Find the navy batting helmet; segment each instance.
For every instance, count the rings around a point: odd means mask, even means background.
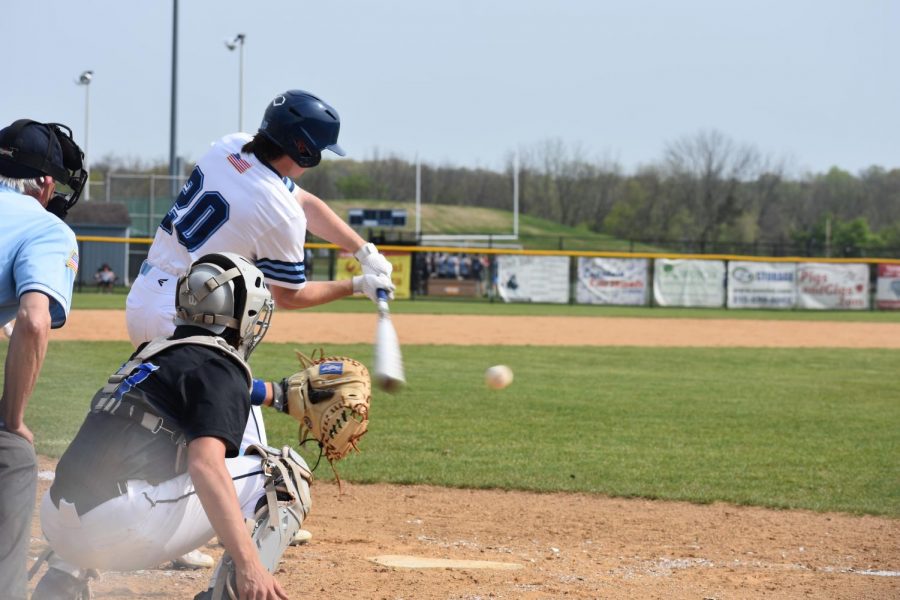
[[[314,95],[301,90],[290,90],[274,98],[266,110],[258,132],[278,146],[300,166],[307,168],[316,166],[321,161],[321,152],[326,149],[344,157],[345,151],[337,144],[340,125],[340,117],[335,109]]]

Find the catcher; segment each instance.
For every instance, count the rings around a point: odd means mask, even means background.
[[[172,337],[155,339],[141,346],[95,395],[88,415],[58,464],[55,481],[41,502],[41,526],[52,551],[49,568],[35,589],[34,600],[87,598],[89,580],[99,570],[135,570],[153,568],[217,537],[227,550],[206,590],[196,598],[287,599],[287,595],[272,575],[284,551],[311,508],[309,468],[290,447],[278,450],[254,443],[242,456],[238,453],[249,417],[251,374],[246,361],[267,332],[274,304],[260,271],[241,256],[221,252],[199,258],[177,282],[176,329]],[[371,388],[367,368],[353,359],[324,356],[318,360],[305,359],[300,372],[274,385],[273,408],[287,412],[318,440],[326,457],[335,461],[349,453],[366,431]]]

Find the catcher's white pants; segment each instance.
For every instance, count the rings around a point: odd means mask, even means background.
[[[127,493],[107,501],[79,517],[73,505],[62,499],[57,509],[47,492],[43,497],[41,508],[41,524],[44,534],[54,551],[67,565],[53,565],[72,573],[72,568],[128,571],[152,568],[167,561],[172,560],[207,543],[216,534],[194,490],[190,476],[186,473],[154,486],[142,480],[128,481]],[[265,476],[261,473],[261,461],[259,456],[241,456],[224,461],[232,477],[244,518],[252,518],[257,503],[264,495]]]
[[[154,338],[171,336],[174,332],[176,286],[178,277],[151,265],[148,261],[143,262],[139,275],[135,280],[126,299],[126,320],[130,340],[135,347]],[[240,450],[242,454],[250,444],[268,445],[261,407],[252,406],[251,411],[241,444]]]

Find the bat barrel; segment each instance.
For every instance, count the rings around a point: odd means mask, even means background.
[[[376,330],[375,351],[375,368],[374,372],[376,385],[389,392],[396,392],[405,382],[405,378],[399,341],[389,315],[388,302],[388,294],[386,290],[378,289],[377,294],[378,299],[377,305],[380,316]]]

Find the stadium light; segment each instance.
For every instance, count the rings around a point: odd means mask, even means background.
[[[243,131],[243,51],[245,38],[245,34],[239,33],[231,40],[225,40],[225,46],[229,51],[233,51],[239,47],[239,106],[238,110],[239,114],[239,124],[238,131]]]
[[[90,112],[90,95],[89,97],[90,84],[93,78],[93,70],[87,70],[82,72],[76,82],[77,85],[83,85],[85,89],[85,117],[84,140],[84,169],[89,172],[89,134]],[[84,197],[85,201],[90,200],[90,180],[88,179],[84,189]]]
[[[180,172],[177,156],[177,78],[178,52],[178,17],[179,13],[178,0],[173,0],[172,45],[170,112],[169,170],[172,197],[178,196],[180,185]]]

